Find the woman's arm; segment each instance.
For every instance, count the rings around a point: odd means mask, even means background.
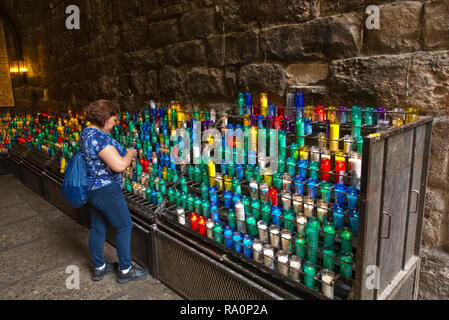
[[[132,160],[137,154],[137,150],[133,149],[127,149],[127,154],[123,157],[121,157],[117,150],[114,146],[110,145],[101,150],[98,154],[101,159],[115,172],[122,172],[126,170],[130,165]]]

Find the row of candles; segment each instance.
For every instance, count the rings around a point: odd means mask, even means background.
[[[9,114],[0,115],[0,151],[7,152],[13,145],[17,143],[33,147],[50,155],[57,155],[61,154],[61,173],[64,172],[66,162],[78,148],[79,133],[82,129],[85,122],[82,115],[69,110],[65,112],[51,114],[44,112],[39,112],[35,114],[25,114],[12,116]]]
[[[258,249],[257,241],[261,242],[263,251],[266,246],[269,258],[270,244],[273,249],[272,262],[276,250],[293,253],[276,243],[276,227],[280,238],[293,231],[296,221],[297,235],[289,238],[304,242],[304,247],[312,253],[307,255],[308,262],[317,271],[313,252],[319,252],[314,240],[307,241],[306,225],[316,220],[323,233],[324,242],[329,238],[326,228],[330,222],[338,231],[344,245],[343,234],[357,232],[358,218],[357,201],[361,178],[362,128],[361,120],[363,112],[366,125],[375,125],[376,120],[370,123],[370,114],[383,115],[383,110],[374,110],[355,107],[335,113],[333,107],[300,108],[293,125],[289,119],[289,107],[267,105],[267,115],[261,114],[256,104],[246,109],[243,119],[243,125],[228,123],[227,114],[220,115],[223,138],[231,130],[242,128],[251,131],[245,143],[250,146],[246,155],[246,161],[251,157],[257,158],[257,165],[221,164],[217,167],[211,162],[187,168],[190,180],[202,183],[201,195],[207,187],[209,196],[198,205],[199,199],[191,196],[187,191],[173,189],[166,186],[178,179],[179,170],[170,160],[169,155],[172,148],[177,146],[170,145],[170,136],[175,128],[183,127],[192,130],[188,120],[201,121],[202,130],[216,126],[217,116],[216,110],[194,111],[192,115],[184,111],[176,101],[168,108],[152,106],[145,108],[143,115],[128,112],[122,113],[112,135],[126,147],[137,147],[139,157],[125,173],[125,188],[159,205],[165,197],[185,210],[198,215],[198,221],[222,226],[224,239],[230,239],[224,233],[226,227],[243,238],[261,236],[265,224],[270,236],[252,240]],[[258,171],[263,166],[252,141],[257,141],[257,135],[267,128],[278,128],[280,147],[279,145],[278,173],[261,175]],[[85,122],[75,123],[71,118],[69,122],[58,121],[57,135],[67,146],[64,153],[69,157],[77,140],[76,135]],[[224,226],[218,215],[218,199],[229,209],[228,226]],[[348,276],[344,255],[353,253],[341,249],[340,271]],[[347,123],[351,124],[351,135],[340,136],[340,128]],[[244,185],[249,187],[250,204],[247,195],[241,195],[241,181],[246,178]],[[232,155],[236,153],[238,139],[230,141]],[[309,146],[304,143],[312,137],[319,143],[315,146]],[[40,131],[47,135],[53,135],[54,123],[51,127]],[[286,146],[289,134],[296,135],[296,141]],[[324,126],[311,127],[311,121],[323,122]],[[282,264],[286,257],[276,260],[281,262],[280,273],[285,274]],[[350,218],[346,228],[341,216]],[[301,261],[307,257],[299,253],[295,256]],[[377,119],[377,126],[383,125],[382,116]],[[23,130],[24,124],[16,122],[15,126]],[[188,184],[181,177],[181,189]],[[330,193],[334,191],[334,202],[332,206]],[[224,144],[223,152],[229,152],[229,148]],[[60,145],[60,150],[64,150],[64,145]],[[262,214],[256,214],[257,209]],[[332,215],[325,214],[333,211]]]
[[[344,124],[352,121],[354,126],[361,127],[363,118],[363,125],[377,125],[381,127],[394,126],[400,126],[406,123],[416,121],[418,118],[417,110],[413,108],[409,108],[405,110],[401,108],[396,108],[390,111],[385,108],[366,107],[364,109],[360,106],[345,107],[347,106],[334,107],[319,106],[313,107],[304,105],[304,95],[298,92],[294,93],[286,93],[286,105],[280,105],[268,104],[268,93],[260,93],[260,103],[253,103],[253,97],[252,93],[246,93],[238,92],[238,100],[239,116],[245,116],[252,115],[258,117],[263,117],[267,119],[274,118],[294,119],[301,118],[309,119],[312,121],[324,122],[328,120],[332,123]],[[390,122],[387,115],[390,115],[391,120]]]
[[[299,275],[303,273],[304,283],[313,289],[315,278],[307,275],[317,272],[317,256],[321,253],[318,249],[318,232],[310,232],[307,237],[305,232],[307,224],[313,224],[318,225],[317,231],[320,229],[313,213],[304,206],[306,214],[312,214],[309,218],[303,216],[304,220],[298,219],[298,233],[294,239],[296,255],[292,255],[292,247],[293,233],[291,229],[294,223],[283,229],[274,224],[270,225],[264,220],[259,220],[255,226],[255,213],[254,208],[246,219],[246,224],[241,220],[246,218],[245,208],[242,203],[236,203],[235,208],[236,214],[228,213],[229,225],[224,227],[222,223],[214,221],[211,216],[218,216],[218,208],[214,202],[213,196],[207,193],[207,197],[195,197],[189,192],[185,183],[180,184],[180,191],[169,187],[167,192],[166,181],[158,177],[151,177],[146,173],[142,173],[141,179],[142,185],[136,181],[132,182],[134,194],[146,198],[155,204],[160,204],[164,196],[168,195],[169,202],[179,206],[177,210],[179,223],[186,225],[186,217],[185,212],[192,212],[190,216],[192,229],[210,237],[213,231],[214,239],[240,252],[273,269],[276,261],[280,273],[286,276],[290,276],[294,281],[299,281]],[[322,274],[326,273],[329,279],[334,279],[335,273],[334,269],[335,261],[334,245],[335,237],[335,226],[327,220],[323,227],[324,241],[326,246],[322,254],[323,265],[328,269],[322,270]],[[341,247],[344,252],[340,259],[340,272],[344,272],[344,275],[350,277],[352,273],[351,232],[347,227],[341,233],[340,237],[342,241]],[[144,187],[150,181],[154,181],[154,186]],[[326,287],[326,290],[333,290],[333,283]],[[128,169],[127,178],[132,173]],[[269,220],[274,219],[269,212]],[[302,263],[305,270],[299,269]],[[154,194],[153,190],[157,190],[158,196]],[[317,237],[312,242],[311,237]],[[208,201],[211,196],[213,201]]]
[[[203,234],[207,228],[206,223],[208,220],[218,228],[222,226],[223,245],[226,238],[228,247],[236,247],[230,243],[235,243],[238,236],[242,237],[241,241],[237,241],[237,250],[244,249],[243,238],[246,238],[246,243],[255,236],[264,228],[262,224],[266,223],[266,228],[273,239],[273,245],[269,241],[265,243],[256,238],[255,247],[258,248],[257,241],[261,241],[265,249],[265,253],[270,253],[270,245],[274,255],[270,258],[272,262],[281,262],[280,268],[277,270],[285,275],[287,270],[292,270],[289,266],[289,253],[292,265],[298,272],[296,276],[294,271],[292,277],[299,280],[299,275],[304,273],[307,270],[310,274],[322,270],[317,268],[317,259],[319,252],[318,247],[312,248],[315,244],[310,241],[311,247],[309,248],[307,242],[307,237],[301,233],[296,238],[299,243],[303,240],[302,247],[304,248],[298,251],[299,256],[291,255],[293,253],[287,250],[287,258],[280,253],[279,259],[274,259],[275,251],[283,251],[276,245],[276,229],[277,227],[279,239],[287,237],[289,231],[291,235],[289,239],[293,240],[293,232],[290,227],[296,225],[294,221],[283,223],[282,222],[286,217],[273,215],[271,209],[274,203],[272,201],[266,202],[269,187],[272,195],[275,189],[274,184],[279,185],[279,175],[281,171],[285,171],[286,166],[282,170],[282,157],[281,160],[281,169],[279,173],[276,177],[272,175],[261,175],[256,173],[258,166],[240,165],[232,165],[234,164],[216,166],[212,163],[203,164],[202,166],[188,166],[188,179],[195,181],[197,178],[201,184],[201,198],[193,196],[187,187],[187,179],[181,176],[180,185],[180,191],[166,186],[177,180],[169,179],[168,174],[172,169],[169,159],[166,157],[168,148],[164,147],[165,141],[163,128],[159,127],[159,134],[152,142],[160,145],[158,149],[154,144],[151,153],[151,162],[144,158],[139,158],[132,167],[136,170],[129,170],[125,175],[126,187],[129,191],[148,199],[156,205],[162,202],[163,197],[167,196],[170,202],[179,205],[178,211],[192,212],[193,224],[199,227],[194,229]],[[240,186],[239,178],[242,178],[241,173],[244,172],[246,177],[253,176],[247,181],[251,181],[253,188],[255,181],[261,188],[262,192],[265,196],[264,200],[258,199],[259,201],[251,204],[253,208],[252,212],[255,212],[258,203],[259,205],[259,211],[262,210],[260,203],[265,204],[265,208],[270,208],[268,212],[269,218],[266,218],[267,212],[263,213],[265,220],[262,219],[257,222],[256,215],[245,217],[242,222],[241,212],[240,208],[244,203],[234,203],[235,212],[230,212],[229,226],[223,227],[223,223],[220,221],[218,211],[218,192],[222,190],[227,194]],[[310,152],[311,156],[316,159],[315,155],[321,153],[314,147],[309,150],[303,145],[301,150],[291,151],[291,158],[296,160],[294,166],[296,171],[298,170],[298,178],[303,179],[300,175],[304,173],[304,159],[299,159],[300,153],[305,159],[305,154]],[[325,279],[334,279],[335,275],[334,267],[335,255],[334,253],[331,258],[328,259],[323,255],[325,261],[329,268],[327,273]],[[313,217],[314,201],[311,205],[311,199],[304,194],[305,203],[300,205],[304,213]],[[128,143],[138,144],[139,138],[147,134],[148,129],[144,129],[143,132],[137,132],[136,126],[133,127],[133,139],[128,139]],[[290,190],[293,191],[293,180],[296,175],[289,169],[291,176],[286,171],[284,174],[283,185],[290,183]],[[302,219],[294,218],[292,220],[296,220],[296,224],[304,231],[309,217],[303,215]],[[341,264],[347,275],[351,276],[352,272],[352,256],[350,261]],[[323,190],[323,195],[327,200],[332,189],[332,184],[327,188]],[[294,202],[291,198],[291,206],[297,211],[301,210],[296,197]],[[313,283],[316,279],[312,277],[311,282],[306,275],[303,280],[311,287],[314,287]],[[320,199],[319,208],[317,211],[323,212],[325,204],[324,199]],[[303,260],[307,263],[303,264],[307,269],[303,269],[294,264],[296,259],[301,264]],[[283,207],[285,211],[289,210],[287,203],[283,198]],[[296,183],[297,188],[303,190],[305,182],[301,180],[303,186],[300,188],[298,183]],[[266,265],[271,265],[269,255],[266,259]],[[274,224],[268,225],[274,218],[279,225]],[[333,226],[334,230],[330,229],[325,231],[334,232],[333,238],[335,238],[335,226]],[[225,236],[225,228],[228,234],[230,229],[233,234]],[[235,216],[233,221],[233,214],[237,214],[239,211],[239,217]],[[187,217],[182,218],[180,214],[179,219],[185,221]],[[223,175],[216,172],[218,167]],[[346,157],[338,160],[346,162]],[[345,252],[346,256],[352,254],[351,252]],[[302,167],[299,166],[299,160],[303,160],[301,163]],[[332,253],[329,246],[327,253]],[[288,265],[286,270],[281,268],[286,265]],[[228,124],[227,130],[233,126]],[[145,149],[144,142],[141,142],[143,148]],[[306,166],[306,172],[311,170]],[[331,220],[325,222],[331,225]],[[347,230],[346,235],[352,231]],[[142,151],[138,155],[144,155]],[[147,158],[150,152],[146,152]],[[297,168],[301,168],[301,174],[299,171]],[[328,176],[333,175],[329,171]],[[264,235],[263,230],[259,234]],[[285,228],[281,231],[282,225]],[[308,161],[313,159],[308,157]],[[277,258],[279,252],[275,254]],[[121,133],[123,140],[123,131]],[[260,262],[260,253],[258,262]],[[324,218],[323,214],[320,218]],[[232,238],[231,242],[228,238]],[[261,252],[263,257],[263,249]],[[294,158],[297,154],[297,159]],[[316,244],[319,244],[317,239]],[[312,261],[305,261],[309,259]],[[323,270],[323,277],[325,273]],[[295,147],[294,145],[289,147]],[[211,224],[209,223],[209,229]],[[282,263],[285,259],[285,263]]]

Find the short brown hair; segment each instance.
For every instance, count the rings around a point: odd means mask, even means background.
[[[96,101],[89,104],[85,110],[86,116],[86,120],[96,125],[103,127],[106,120],[112,116],[117,116],[120,112],[118,103],[114,101],[100,99]]]

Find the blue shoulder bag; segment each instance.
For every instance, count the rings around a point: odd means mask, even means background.
[[[94,181],[90,187],[88,185],[87,176],[87,172],[84,159],[80,151],[76,151],[72,156],[67,164],[61,191],[63,198],[75,208],[80,208],[86,203],[94,185],[99,172],[102,166],[100,166],[96,174]]]

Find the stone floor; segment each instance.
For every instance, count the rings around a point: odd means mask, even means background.
[[[116,281],[116,273],[107,274],[101,282],[92,282],[91,277],[91,265],[88,246],[88,230],[77,223],[36,194],[11,175],[0,175],[0,299],[129,299],[172,300],[181,298],[168,288],[150,276],[143,280],[120,285]],[[67,289],[66,282],[72,273],[66,273],[66,268],[72,265],[78,267],[80,276],[79,289]],[[107,261],[117,261],[115,248],[105,243],[105,257]]]

